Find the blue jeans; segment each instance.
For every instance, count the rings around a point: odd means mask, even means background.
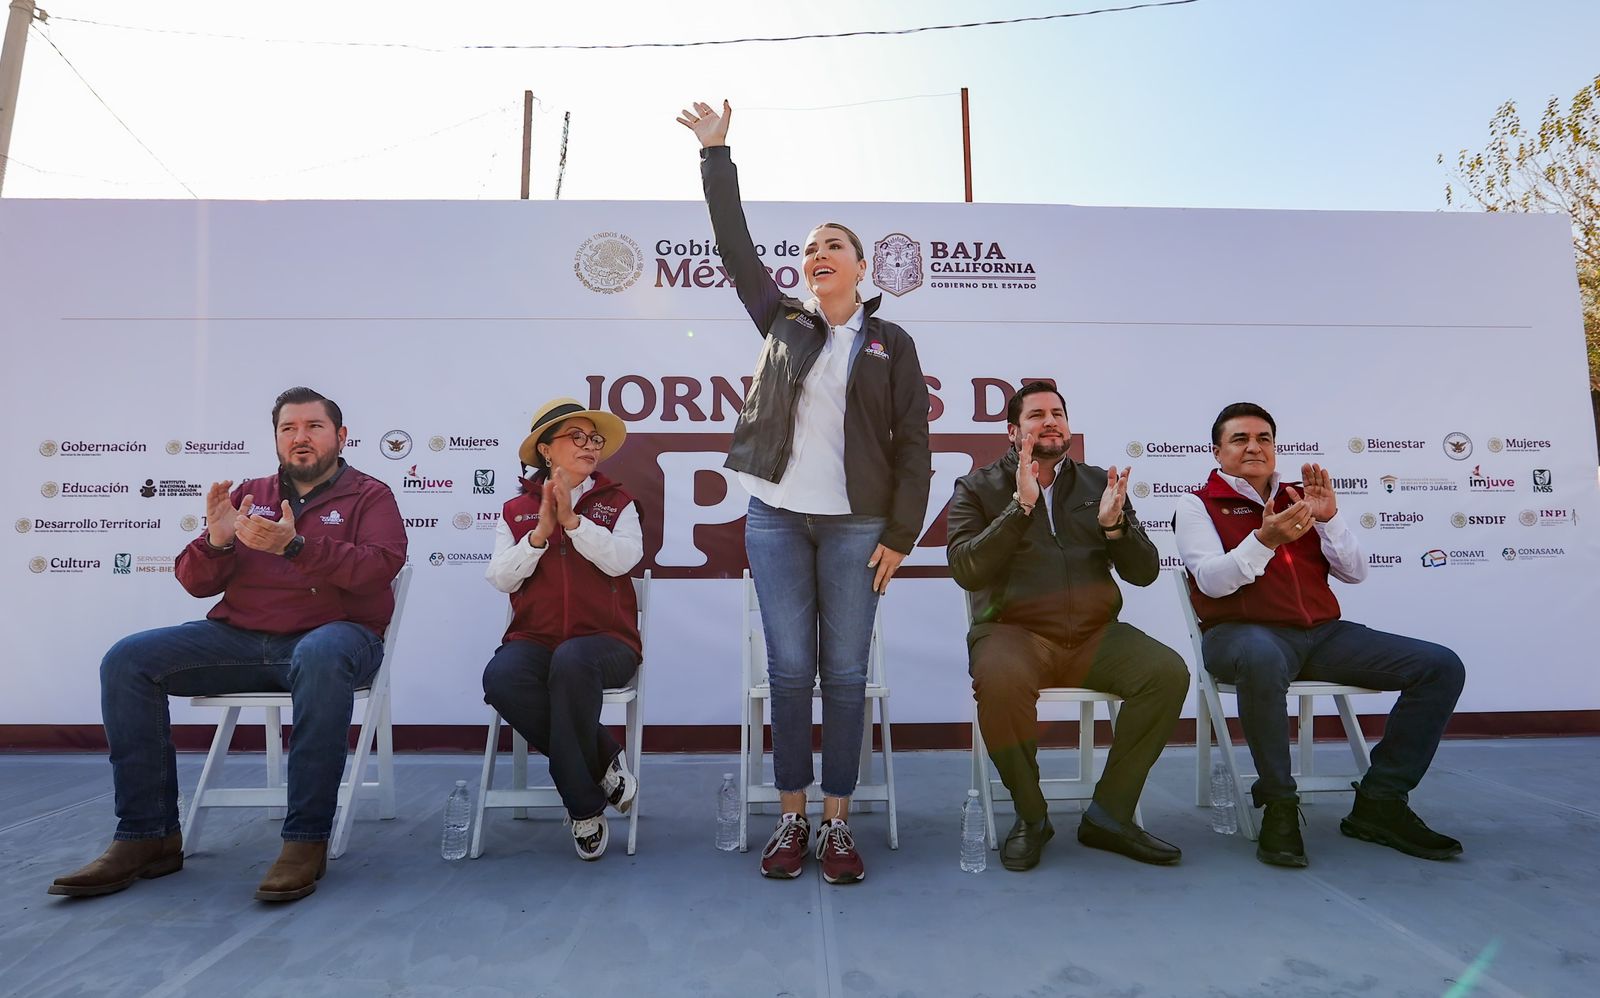
[[[1361,782],[1361,793],[1375,799],[1406,799],[1428,769],[1464,684],[1464,666],[1453,650],[1434,643],[1375,630],[1349,621],[1336,620],[1309,629],[1230,622],[1218,624],[1205,632],[1202,645],[1206,668],[1217,680],[1236,685],[1241,726],[1259,775],[1251,790],[1255,806],[1294,797],[1296,788],[1291,769],[1285,706],[1288,684],[1295,679],[1335,682],[1401,693],[1387,719],[1383,740],[1371,750],[1371,767]]]
[[[625,685],[640,665],[640,656],[623,641],[608,635],[589,635],[568,639],[552,650],[530,640],[513,640],[500,645],[483,674],[484,699],[548,761],[551,777],[572,819],[588,819],[603,813],[609,800],[599,784],[610,764],[623,751],[600,720],[603,690]]]
[[[272,634],[241,629],[217,621],[203,620],[136,633],[115,643],[101,662],[102,713],[113,769],[118,840],[161,838],[180,830],[175,752],[171,739],[168,696],[199,696],[251,691],[284,691],[293,696],[293,727],[288,760],[288,807],[281,837],[291,841],[323,841],[329,839],[347,752],[354,690],[372,681],[382,660],[383,642],[373,631],[352,622],[335,622],[296,634]]]
[[[746,523],[745,544],[759,600],[767,650],[770,686],[775,784],[778,792],[802,792],[814,781],[811,745],[813,687],[819,676],[822,698],[822,790],[829,797],[849,797],[856,787],[865,719],[865,692],[872,627],[879,599],[872,589],[875,570],[867,565],[879,541],[886,519],[874,516],[805,514],[774,508],[752,497]]]

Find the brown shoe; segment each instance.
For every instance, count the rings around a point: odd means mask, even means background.
[[[47,892],[52,895],[83,897],[111,894],[126,889],[137,879],[160,877],[181,870],[183,863],[182,832],[176,832],[161,839],[115,840],[100,857],[75,872],[55,879]]]
[[[256,890],[255,899],[265,901],[287,901],[300,899],[315,891],[316,882],[326,873],[328,841],[315,842],[285,841],[280,855]]]

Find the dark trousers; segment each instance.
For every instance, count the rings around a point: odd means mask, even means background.
[[[1241,726],[1259,775],[1251,790],[1255,806],[1295,796],[1285,704],[1289,683],[1297,679],[1326,681],[1402,693],[1389,714],[1382,741],[1371,750],[1371,767],[1361,783],[1362,793],[1376,799],[1405,799],[1426,773],[1464,684],[1464,666],[1453,650],[1434,643],[1375,630],[1353,622],[1336,620],[1309,629],[1231,622],[1218,624],[1207,630],[1202,641],[1206,668],[1218,681],[1236,685]]]
[[[550,775],[570,815],[574,819],[590,818],[603,813],[608,801],[598,782],[622,749],[600,721],[603,690],[625,685],[635,673],[641,658],[626,643],[604,634],[571,638],[552,650],[528,640],[516,640],[500,645],[482,675],[486,701],[533,747],[548,758]]]
[[[1130,822],[1149,771],[1176,726],[1189,686],[1189,672],[1179,654],[1130,625],[1119,621],[1110,624],[1090,640],[1069,650],[1019,626],[998,623],[977,625],[969,638],[970,666],[980,728],[993,764],[1012,796],[1018,816],[1032,823],[1044,818],[1048,810],[1039,786],[1037,701],[1041,687],[1074,686],[1110,693],[1124,699],[1105,768],[1095,787],[1094,800],[1115,819]]]

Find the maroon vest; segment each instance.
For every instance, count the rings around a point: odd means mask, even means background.
[[[1320,536],[1313,530],[1295,541],[1279,545],[1262,576],[1225,597],[1213,598],[1200,592],[1191,574],[1189,581],[1190,596],[1203,629],[1227,621],[1307,628],[1340,618],[1339,604],[1328,583],[1329,564],[1321,549]],[[1242,497],[1213,470],[1204,487],[1194,493],[1201,499],[1226,551],[1231,551],[1263,524],[1262,506],[1253,500]],[[1272,503],[1276,513],[1293,504],[1281,486]]]
[[[609,576],[575,549],[565,530],[558,523],[547,541],[547,549],[530,577],[510,596],[513,617],[503,640],[530,640],[552,649],[570,638],[599,634],[612,636],[641,652],[636,594],[630,578]],[[598,472],[592,475],[593,487],[580,498],[573,512],[608,530],[613,530],[621,511],[634,500],[621,487]],[[538,525],[545,478],[542,474],[524,483],[524,491],[503,505],[503,518],[517,544]]]

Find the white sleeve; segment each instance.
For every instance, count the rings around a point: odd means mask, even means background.
[[[1363,582],[1368,574],[1369,568],[1361,553],[1357,539],[1342,514],[1337,514],[1325,523],[1316,523],[1315,528],[1319,535],[1321,550],[1329,563],[1331,574],[1341,581],[1352,584]]]
[[[1185,567],[1202,593],[1213,598],[1228,596],[1262,575],[1275,552],[1261,543],[1252,531],[1233,551],[1226,551],[1202,500],[1192,493],[1178,497],[1175,517],[1175,539]]]
[[[503,518],[496,523],[496,531],[494,552],[484,576],[497,590],[507,594],[514,593],[534,571],[541,557],[549,547],[535,548],[528,542],[531,532],[520,541],[514,542],[509,527]]]
[[[613,528],[608,529],[580,515],[579,526],[566,532],[576,551],[611,577],[619,577],[628,574],[641,560],[643,551],[642,529],[636,503],[630,502],[621,511]]]

